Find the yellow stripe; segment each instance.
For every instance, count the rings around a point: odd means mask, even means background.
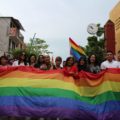
[[[78,51],[82,54],[87,55],[85,53],[81,48],[77,47],[73,44],[71,44],[72,48],[73,48]]]
[[[39,79],[41,80],[37,79],[23,78],[22,79],[20,78],[3,78],[5,79],[0,79],[0,87],[25,87],[42,88],[57,88],[73,91],[77,93],[82,96],[95,96],[103,93],[108,91],[119,92],[120,92],[120,83],[113,82],[109,81],[106,81],[99,86],[95,87],[79,87],[74,84],[75,83],[70,83],[58,80],[44,79]]]

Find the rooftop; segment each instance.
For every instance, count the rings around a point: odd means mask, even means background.
[[[8,18],[12,19],[12,20],[17,26],[19,28],[24,31],[25,31],[25,30],[19,20],[12,17],[5,17],[4,16],[0,17],[1,18]]]

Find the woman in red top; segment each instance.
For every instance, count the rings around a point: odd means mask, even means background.
[[[64,74],[68,76],[73,76],[74,78],[78,78],[78,71],[77,66],[74,65],[74,58],[73,57],[69,57],[66,59],[66,63],[64,68],[63,69]]]

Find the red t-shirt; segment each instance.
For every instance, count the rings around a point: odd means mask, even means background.
[[[74,76],[78,74],[78,70],[76,66],[72,65],[74,66],[69,67],[67,66],[63,68],[63,71],[65,75],[70,76]]]

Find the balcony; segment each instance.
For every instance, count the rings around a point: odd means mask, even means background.
[[[13,27],[14,28],[10,28],[9,31],[9,38],[15,42],[16,44],[23,43],[24,37],[23,36],[17,28]]]

